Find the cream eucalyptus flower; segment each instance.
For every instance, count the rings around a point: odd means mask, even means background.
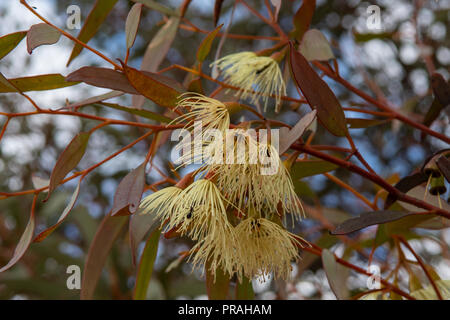
[[[237,94],[244,99],[249,98],[252,103],[256,103],[262,94],[264,103],[264,110],[266,110],[270,95],[274,95],[276,99],[277,111],[278,113],[278,106],[280,106],[281,96],[286,95],[286,88],[280,68],[276,60],[270,57],[256,55],[254,52],[242,52],[225,56],[212,63],[211,66],[215,65],[222,73],[225,81],[231,85],[240,88]]]

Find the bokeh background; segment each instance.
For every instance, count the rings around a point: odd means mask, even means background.
[[[414,1],[319,0],[311,26],[325,33],[338,60],[341,75],[355,86],[370,93],[375,82],[379,91],[391,105],[406,112],[415,111],[419,122],[432,102],[429,77],[422,55],[430,55],[437,71],[448,80],[450,61],[450,0],[424,1],[421,10],[415,10]],[[148,142],[142,142],[105,164],[85,179],[77,204],[64,224],[42,243],[32,244],[20,263],[0,276],[0,299],[77,299],[79,290],[68,290],[66,286],[66,268],[70,265],[83,266],[87,251],[101,219],[111,210],[114,193],[119,182],[129,171],[140,164],[148,149]],[[0,145],[0,191],[11,192],[32,188],[32,174],[48,178],[59,154],[78,132],[92,128],[93,123],[74,117],[41,115],[12,120]],[[433,138],[421,141],[420,132],[395,121],[377,126],[351,130],[357,146],[370,165],[383,177],[408,175],[435,151],[449,146]],[[193,271],[189,264],[183,263],[166,273],[167,267],[177,258],[180,251],[189,250],[190,244],[186,239],[168,240],[162,239],[148,295],[151,299],[206,298],[206,289],[201,272]],[[85,65],[108,67],[104,62],[86,50],[66,69],[66,63],[72,49],[71,41],[62,37],[58,44],[39,48],[29,55],[24,41],[0,63],[0,71],[8,78],[48,73],[68,74]],[[334,299],[319,259],[306,255],[294,269],[292,281],[253,280],[256,297],[263,299]],[[302,199],[309,205],[319,209],[334,223],[368,210],[354,196],[321,175],[303,179]],[[125,229],[112,250],[95,295],[102,299],[125,299],[131,297],[135,273]],[[0,200],[0,266],[7,263],[27,223],[32,197],[26,196]],[[124,25],[132,1],[120,0],[90,44],[112,58],[124,58],[126,51]],[[78,167],[87,168],[142,135],[142,130],[108,127],[98,132],[91,138],[88,151]],[[449,253],[450,233],[449,228],[437,231],[420,230],[421,238],[410,242],[414,248],[433,265],[442,279],[450,279]],[[81,84],[73,87],[45,92],[31,92],[30,96],[44,108],[56,108],[108,91]],[[161,67],[177,64],[192,66],[195,61],[195,52],[205,34],[179,29],[174,43]],[[15,0],[0,1],[0,35],[23,30],[40,21]],[[57,25],[64,27],[67,19],[66,8],[74,4],[81,8],[83,22],[95,2],[84,0],[41,0],[28,2],[41,14]],[[59,188],[47,203],[38,203],[37,212],[38,232],[55,223],[75,188],[75,181]],[[163,15],[145,8],[138,35],[129,63],[136,68],[140,65],[146,46],[160,27]],[[229,33],[275,36],[274,31],[252,15],[243,6],[237,5]],[[201,29],[212,30],[214,1],[193,0],[185,16]],[[268,40],[226,39],[222,54],[267,48],[274,43]],[[333,173],[372,200],[375,188],[370,182],[339,168]],[[381,8],[381,30],[369,40],[354,33],[367,33],[367,6],[376,4]],[[20,112],[32,110],[28,102],[18,95],[2,94],[0,98],[0,111]],[[292,30],[292,18],[302,1],[285,0],[279,15],[280,26],[286,31]],[[327,236],[314,219],[307,219],[295,229],[311,241]],[[294,125],[306,110],[306,106],[284,105],[282,113],[268,115]],[[344,244],[331,240],[326,245],[339,255],[345,255],[353,263],[366,267],[368,256],[346,251]],[[327,81],[345,108],[358,105],[363,101],[332,81]],[[374,262],[390,266],[395,260],[395,254],[386,244],[375,251]],[[331,136],[320,127],[314,141],[318,144],[333,144],[347,147],[346,141]],[[131,116],[91,106],[83,110],[113,118],[124,119]],[[350,291],[365,288],[366,277],[351,274],[347,284]],[[443,113],[431,127],[450,136],[449,119]],[[167,171],[171,148],[165,147],[159,151],[156,163]],[[234,1],[224,0],[220,22],[228,25]],[[361,236],[372,240],[376,228],[367,228]],[[182,82],[185,76],[183,71],[173,71],[168,74]],[[169,7],[178,8],[181,0],[160,1]],[[266,15],[262,1],[247,1]],[[149,184],[159,177],[156,172],[148,172],[147,180]],[[131,105],[131,98],[123,97],[117,100],[123,105]],[[288,93],[295,98],[299,96],[291,82]],[[204,73],[211,73],[208,59],[204,65]],[[209,58],[213,58],[217,45],[216,40]],[[407,287],[407,276],[398,285]],[[346,111],[348,117],[362,115]],[[79,30],[66,30],[76,36]],[[207,92],[214,88],[205,82]],[[364,250],[370,254],[370,243]],[[0,125],[6,120],[0,117]]]

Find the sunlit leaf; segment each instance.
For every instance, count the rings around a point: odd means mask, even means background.
[[[132,7],[127,17],[125,27],[126,40],[127,48],[130,49],[133,45],[135,41],[141,16],[142,8],[142,4],[137,3],[132,6]]]
[[[197,51],[197,59],[199,62],[203,62],[206,58],[209,53],[210,52],[213,41],[222,27],[224,25],[222,24],[212,31],[204,38]]]
[[[34,208],[36,200],[36,198],[34,198],[29,221],[16,247],[14,251],[13,256],[6,265],[0,268],[0,273],[5,271],[9,269],[17,263],[22,257],[28,248],[32,241],[36,223],[35,220],[35,212]]]
[[[52,226],[46,229],[40,233],[35,237],[34,242],[40,242],[44,240],[46,238],[64,221],[73,208],[78,197],[82,180],[81,178],[69,202],[65,208],[63,212],[56,223]]]
[[[10,79],[8,80],[12,83],[22,92],[51,90],[75,85],[79,82],[69,82],[65,80],[65,77],[60,74],[44,74],[46,75],[41,75]],[[13,88],[4,85],[3,82],[0,82],[0,93],[16,92],[17,90]]]
[[[292,129],[288,129],[284,127],[280,129],[279,153],[281,154],[288,150],[291,145],[299,139],[312,123],[316,117],[316,110],[313,110],[301,118]]]
[[[325,272],[327,276],[330,287],[338,300],[345,300],[349,298],[349,292],[346,283],[348,275],[348,269],[344,267],[337,263],[334,254],[327,249],[323,249],[322,252],[322,261]]]
[[[36,24],[31,27],[27,33],[27,50],[30,55],[34,49],[42,45],[50,45],[54,44],[58,42],[61,36],[60,32],[54,28],[44,23],[39,23],[41,24]]]
[[[434,289],[432,285],[430,285],[426,287],[426,288],[412,292],[411,291],[411,296],[412,296],[417,299],[424,300],[438,300],[438,298]],[[450,300],[450,280],[437,280],[439,281],[435,281],[435,283],[444,300]]]
[[[328,41],[321,31],[315,29],[311,29],[304,34],[303,39],[300,45],[299,50],[304,57],[309,61],[317,60],[322,61],[326,61],[332,59],[334,59],[334,55],[328,42]]]
[[[132,0],[133,2],[145,4],[144,5],[149,8],[160,12],[164,14],[166,14],[170,16],[177,16],[178,14],[176,11],[161,4],[156,1],[150,0]]]
[[[9,53],[21,42],[26,35],[28,33],[25,31],[21,31],[13,33],[0,37],[0,59],[4,58]]]

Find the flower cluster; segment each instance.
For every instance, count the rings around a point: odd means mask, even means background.
[[[264,276],[271,272],[277,277],[288,278],[291,272],[291,263],[299,258],[298,249],[302,244],[297,237],[287,231],[283,225],[286,215],[291,214],[293,219],[300,219],[303,213],[303,209],[294,189],[289,173],[284,165],[276,148],[267,141],[258,141],[257,137],[243,130],[230,130],[230,117],[226,103],[195,93],[181,95],[177,108],[182,108],[189,111],[173,121],[178,123],[185,122],[187,129],[194,130],[194,123],[202,122],[202,136],[200,143],[190,142],[185,143],[184,147],[194,147],[193,152],[199,154],[205,163],[192,175],[197,175],[197,180],[187,185],[181,184],[163,189],[150,195],[142,201],[141,212],[155,214],[163,223],[165,231],[176,230],[180,234],[197,241],[190,253],[190,260],[194,266],[207,265],[212,275],[219,268],[231,276],[236,275],[239,280],[244,277]],[[265,68],[263,63],[255,60],[255,65],[261,73],[271,70],[271,62]],[[182,155],[182,164],[191,164],[191,155]],[[208,138],[210,130],[221,133],[213,140]]]

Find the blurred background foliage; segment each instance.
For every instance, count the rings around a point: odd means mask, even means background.
[[[420,10],[415,10],[415,1],[400,1],[320,0],[317,5],[311,27],[321,30],[330,42],[342,77],[365,92],[373,92],[404,112],[413,112],[421,122],[432,101],[429,76],[421,54],[429,54],[438,72],[448,79],[450,60],[450,39],[449,35],[450,1],[424,1]],[[149,144],[143,142],[91,173],[83,182],[80,196],[68,219],[42,243],[34,243],[16,266],[0,275],[0,299],[22,298],[37,299],[75,299],[79,297],[79,290],[68,290],[66,286],[66,268],[70,265],[83,265],[90,244],[101,220],[111,209],[114,192],[121,179],[145,157]],[[0,191],[14,192],[33,188],[31,176],[49,177],[57,157],[75,134],[93,127],[93,122],[72,117],[53,118],[39,115],[32,118],[13,119],[0,146]],[[431,137],[421,139],[420,132],[395,120],[377,126],[350,130],[357,146],[368,162],[380,175],[394,182],[418,169],[429,154],[449,146]],[[178,253],[191,247],[188,239],[162,240],[148,292],[148,299],[205,298],[206,292],[203,276],[184,262],[167,273],[166,268],[178,257]],[[253,281],[256,298],[322,299],[333,298],[319,257],[306,253],[296,267],[292,281]],[[368,210],[357,198],[322,175],[316,175],[296,182],[299,195],[311,210],[319,210],[333,225]],[[99,299],[120,299],[131,298],[136,273],[128,243],[128,232],[126,227],[114,245],[95,294]],[[357,265],[366,266],[377,228],[368,228],[352,236],[358,243],[358,250],[334,237],[307,211],[308,218],[295,230],[325,248],[329,248]],[[43,72],[54,64],[63,67],[69,56],[72,44],[65,39],[50,48],[29,56],[22,45],[0,62],[0,71],[11,78]],[[6,265],[28,221],[32,196],[11,197],[0,201],[0,265]],[[449,253],[450,233],[448,227],[437,230],[421,228],[407,235],[414,247],[443,279],[450,279]],[[126,52],[124,26],[126,17],[133,1],[120,0],[90,44],[112,58],[123,58]],[[87,168],[142,135],[144,130],[136,128],[105,127],[91,138],[88,151],[78,167]],[[206,34],[180,29],[161,69],[173,64],[192,66],[195,62],[195,51]],[[75,187],[74,181],[59,188],[48,202],[37,201],[37,228],[40,232],[57,221]],[[128,64],[139,67],[147,45],[163,23],[163,14],[144,8],[137,39]],[[60,26],[64,26],[67,6],[75,4],[82,9],[82,24],[91,9],[94,1],[85,0],[29,1],[42,14]],[[58,94],[34,93],[30,95],[47,108],[64,106],[66,96],[72,103],[103,92],[84,85],[58,90]],[[248,12],[242,5],[237,5],[229,33],[276,36],[273,30]],[[29,14],[25,8],[8,0],[0,5],[0,35],[29,28],[28,20],[22,21],[21,16]],[[214,1],[193,0],[185,17],[202,30],[213,31]],[[264,49],[274,44],[269,40],[229,39],[225,41],[222,55],[242,51]],[[343,169],[332,172],[371,200],[377,190],[372,183]],[[280,114],[269,113],[268,117],[294,124],[310,107],[286,103]],[[375,251],[374,260],[387,273],[396,262],[396,250],[387,242]],[[380,6],[383,30],[375,35],[366,36],[367,7],[374,4]],[[284,0],[279,15],[280,26],[287,32],[291,30],[293,15],[301,5],[301,1]],[[28,103],[18,95],[2,94],[0,98],[0,111],[11,112],[29,110]],[[327,78],[328,83],[345,107],[360,105],[364,101]],[[68,69],[55,70],[65,75],[83,65],[105,65],[85,49]],[[98,106],[88,106],[84,111],[108,117],[135,120],[134,116]],[[331,135],[319,126],[314,143],[347,147],[346,142]],[[365,287],[365,277],[351,274],[346,284],[353,294]],[[434,130],[450,134],[449,120],[444,113],[431,125]],[[169,172],[170,148],[166,146],[158,152],[157,164]],[[228,24],[234,1],[224,0],[219,23]],[[210,74],[209,65],[217,48],[217,39],[203,67],[205,73]],[[246,2],[266,15],[263,1],[252,0]],[[176,69],[167,74],[181,81],[187,74]],[[158,180],[157,172],[147,174],[147,184]],[[400,287],[408,287],[408,274],[398,280]],[[160,1],[176,9],[182,1]],[[128,96],[115,100],[124,105],[132,103]],[[291,81],[289,88],[290,96],[299,97]],[[215,86],[204,81],[205,91],[210,93]],[[147,102],[146,108],[157,108],[151,102]],[[356,116],[350,111],[346,111],[346,117]],[[416,36],[422,40],[418,45]]]

